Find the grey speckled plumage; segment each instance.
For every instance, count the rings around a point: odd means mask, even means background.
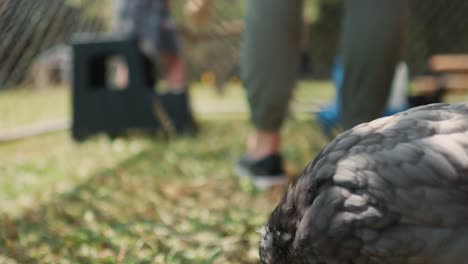
[[[321,151],[315,160],[307,166],[298,180],[286,192],[263,229],[260,244],[260,255],[263,263],[358,264],[435,264],[468,263],[468,105],[433,104],[412,109],[393,116],[381,118],[369,123],[362,124],[341,134]]]

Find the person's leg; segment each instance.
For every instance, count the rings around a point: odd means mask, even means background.
[[[166,67],[166,78],[168,85],[168,89],[173,92],[183,92],[187,89],[186,70],[185,62],[181,54],[162,54],[163,61]]]
[[[182,134],[193,134],[197,132],[197,126],[193,115],[192,110],[186,77],[186,72],[185,63],[181,54],[173,53],[160,54],[162,55],[162,61],[166,69],[166,73],[165,75],[168,86],[166,91],[160,93],[161,103],[168,114],[177,133]]]
[[[254,160],[279,152],[280,144],[280,129],[287,113],[289,102],[295,82],[299,57],[302,2],[301,0],[248,0],[247,13],[245,20],[246,24],[241,53],[241,76],[246,87],[251,113],[251,120],[255,128],[248,140],[248,153]]]
[[[125,89],[128,85],[128,68],[126,64],[120,61],[118,61],[117,63],[116,61],[115,79],[114,81],[117,89]]]
[[[177,133],[182,134],[194,134],[197,130],[197,126],[192,111],[188,89],[186,74],[186,66],[179,37],[176,31],[170,12],[169,8],[165,2],[160,10],[161,22],[158,37],[158,49],[159,57],[165,68],[165,76],[168,86],[166,91],[160,94],[161,101],[164,108],[168,114]]]
[[[343,26],[341,51],[343,57],[344,77],[341,98],[341,124],[344,129],[348,129],[362,122],[367,122],[379,117],[382,113],[386,104],[395,68],[402,55],[404,43],[404,38],[409,9],[407,0],[351,0],[344,2],[345,14]]]
[[[268,187],[284,182],[284,173],[280,153],[280,129],[287,114],[289,102],[295,82],[299,58],[301,23],[302,0],[248,0],[246,23],[241,52],[241,74],[246,90],[251,112],[251,118],[254,128],[247,141],[247,154],[238,162],[238,175],[252,177],[256,186],[261,188]]]
[[[185,60],[183,56],[182,46],[171,15],[169,7],[166,2],[161,9],[161,21],[158,39],[158,48],[162,62],[166,68],[166,72],[165,76],[168,84],[169,91],[176,92],[183,92],[188,89],[187,84]],[[166,0],[157,0],[161,2]]]

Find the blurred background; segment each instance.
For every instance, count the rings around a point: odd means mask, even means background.
[[[181,36],[192,94],[192,104],[203,129],[196,138],[167,139],[163,137],[131,136],[113,139],[100,134],[83,143],[75,143],[70,135],[71,113],[71,38],[79,33],[108,34],[112,28],[114,0],[0,0],[0,263],[258,263],[256,229],[261,225],[276,202],[279,191],[259,192],[247,183],[239,182],[233,175],[232,166],[243,149],[243,140],[248,131],[248,109],[239,76],[239,54],[242,33],[245,0],[214,0],[214,10],[207,23],[200,27],[196,27],[184,17],[185,0],[173,0],[171,6],[177,29]],[[291,117],[284,130],[285,137],[293,139],[285,148],[288,170],[297,174],[317,153],[328,142],[316,120],[315,113],[334,98],[336,88],[332,79],[337,48],[338,44],[343,2],[336,0],[307,0],[304,12],[304,42],[299,81],[292,104]],[[425,77],[434,78],[428,72],[428,60],[436,54],[458,54],[454,61],[468,66],[464,53],[468,53],[468,2],[460,0],[443,1],[411,0],[412,12],[404,61],[408,68],[405,86],[408,95],[424,93],[427,82],[417,83]],[[465,101],[468,84],[465,74],[468,70],[460,66],[453,82],[453,88],[442,99],[449,102]]]
[[[1,6],[1,22],[0,33],[3,37],[0,56],[2,63],[0,67],[0,89],[14,88],[28,84],[42,87],[41,81],[44,76],[39,76],[37,66],[47,62],[51,63],[55,60],[64,60],[69,58],[65,45],[73,34],[81,32],[90,32],[105,33],[111,30],[114,0],[95,1],[77,0],[28,1],[24,0],[3,0]],[[185,54],[189,64],[191,81],[197,81],[204,76],[208,79],[217,77],[221,84],[237,74],[243,13],[243,0],[225,0],[214,2],[215,10],[202,28],[194,28],[183,16],[184,0],[172,0],[171,10],[179,31],[184,39]],[[409,66],[412,75],[422,74],[426,68],[428,56],[440,53],[466,53],[468,38],[465,33],[466,23],[464,17],[468,4],[460,0],[443,3],[432,1],[412,0],[411,5],[411,22],[408,31],[408,46],[405,59]],[[307,34],[307,51],[311,59],[310,75],[315,78],[329,79],[333,60],[336,53],[336,45],[329,44],[338,42],[342,11],[341,0],[306,0],[306,7],[304,13]],[[51,79],[70,78],[57,74]]]

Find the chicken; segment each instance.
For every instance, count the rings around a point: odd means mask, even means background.
[[[262,230],[259,246],[262,263],[359,264],[443,264],[468,263],[468,104],[432,104],[411,109],[401,113],[362,124],[342,133],[321,151],[317,158],[307,166],[298,179],[285,193]]]

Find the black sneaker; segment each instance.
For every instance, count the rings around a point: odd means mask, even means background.
[[[175,129],[177,134],[187,134],[192,135],[196,134],[197,130],[197,126],[191,110],[190,102],[188,92],[175,93],[169,92],[159,94],[161,103],[165,111],[168,115]]]
[[[283,167],[282,159],[281,155],[277,154],[273,154],[259,160],[253,160],[246,155],[242,156],[238,162],[236,166],[236,171],[239,177],[247,178],[247,177],[251,179],[255,187],[261,189],[265,189],[286,183],[286,178],[285,173]]]

